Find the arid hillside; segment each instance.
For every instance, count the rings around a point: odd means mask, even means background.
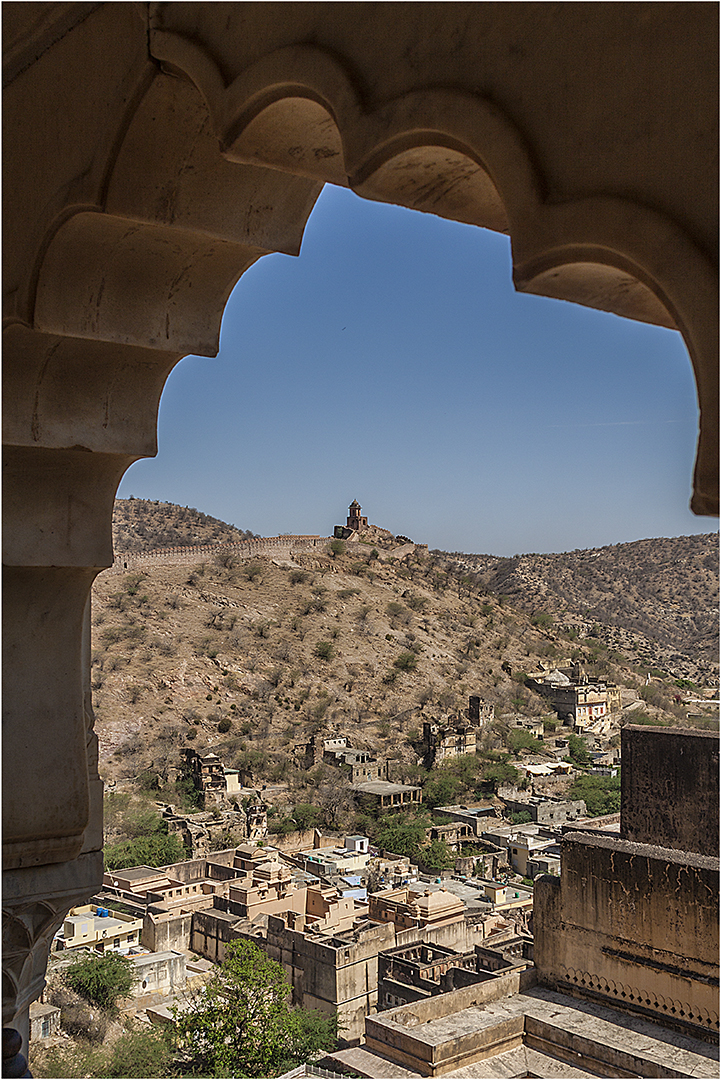
[[[460,570],[470,573],[492,593],[506,596],[512,605],[530,613],[544,611],[587,631],[595,625],[597,635],[613,647],[645,653],[660,652],[660,666],[670,665],[692,655],[713,665],[718,658],[719,608],[719,550],[717,534],[654,539],[602,548],[557,554],[529,554],[501,560],[492,556],[436,553]]]
[[[712,686],[716,672],[685,641],[672,664],[664,666],[664,650],[649,637],[627,632],[627,649],[606,644],[613,629],[601,621],[602,597],[611,605],[611,563],[604,553],[577,552],[567,556],[529,556],[481,571],[470,566],[472,558],[411,550],[398,560],[366,543],[283,558],[244,558],[222,552],[180,565],[170,558],[153,560],[129,573],[116,568],[100,575],[94,589],[93,638],[93,688],[102,775],[107,779],[131,778],[151,769],[166,778],[179,765],[181,746],[213,747],[229,766],[250,765],[279,780],[295,768],[293,747],[313,733],[340,730],[390,763],[396,778],[413,778],[423,720],[444,718],[465,707],[472,692],[495,704],[497,716],[548,714],[547,704],[524,685],[524,675],[543,662],[581,661],[592,675],[608,678],[642,695],[672,723],[686,715],[674,698],[680,681]],[[161,547],[158,537],[180,534],[184,509],[129,500],[119,506],[118,519],[133,525],[138,544]],[[657,589],[672,597],[687,595],[711,577],[706,561],[697,571],[694,549],[704,561],[712,552],[705,538],[686,538],[688,557],[669,559],[666,577],[659,573]],[[238,539],[239,531],[193,511],[185,535],[202,544],[212,537]],[[631,607],[630,595],[649,597],[651,588],[631,558],[637,545],[623,545],[630,551],[617,605]],[[593,602],[594,620],[584,606],[585,620],[576,618],[570,600],[586,594]],[[684,550],[683,541],[656,541],[658,559],[665,544]],[[564,581],[568,604],[559,598]],[[144,526],[143,504],[152,523]]]
[[[132,498],[115,500],[113,518],[113,542],[115,553],[148,551],[159,548],[242,541],[256,535],[249,531],[244,531],[192,508],[183,507],[170,503]]]

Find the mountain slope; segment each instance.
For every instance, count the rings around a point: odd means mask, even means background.
[[[644,540],[602,548],[557,554],[529,554],[507,559],[454,553],[445,557],[457,568],[477,575],[489,592],[507,596],[510,602],[528,612],[544,610],[568,622],[588,625],[599,624],[600,637],[610,639],[608,628],[622,628],[640,640],[644,639],[661,646],[668,661],[676,654],[695,656],[713,664],[718,654],[719,551],[716,533],[681,537]]]
[[[295,565],[268,557],[202,556],[195,566],[157,557],[132,574],[113,568],[98,577],[93,594],[93,696],[104,777],[132,777],[151,767],[163,775],[178,765],[182,745],[212,746],[229,766],[262,761],[266,776],[278,779],[294,771],[292,747],[313,732],[339,730],[383,758],[396,762],[397,777],[412,776],[417,754],[414,739],[424,720],[441,719],[466,706],[469,693],[495,703],[498,714],[547,714],[547,704],[523,685],[523,675],[543,662],[581,661],[590,671],[641,693],[675,723],[687,714],[673,699],[678,678],[711,683],[713,667],[699,658],[693,640],[702,641],[694,623],[674,661],[664,667],[665,645],[588,618],[589,598],[599,613],[604,603],[637,619],[655,596],[643,573],[652,551],[659,563],[664,549],[672,552],[656,586],[670,600],[703,588],[714,557],[701,537],[675,541],[642,542],[648,550],[625,544],[621,566],[618,549],[506,560],[413,551],[399,562],[376,557],[371,545],[349,545],[346,550],[295,556]],[[165,522],[178,529],[182,508],[147,503],[148,525],[142,507],[131,507],[136,534],[153,548]],[[223,525],[203,515],[189,516],[187,535],[203,543]],[[661,669],[651,686],[644,689],[649,669]],[[614,572],[623,583],[620,598],[612,590]],[[629,636],[607,647],[604,636]],[[573,614],[573,604],[584,610],[584,620]]]
[[[115,500],[113,516],[113,545],[116,552],[142,552],[160,548],[241,541],[255,537],[251,531],[244,531],[192,508],[182,507],[176,504],[132,498]]]

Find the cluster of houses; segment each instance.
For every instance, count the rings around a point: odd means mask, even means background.
[[[346,836],[342,842],[314,831],[313,841],[286,852],[265,842],[250,842],[158,869],[144,866],[105,873],[102,891],[88,904],[70,912],[54,943],[55,965],[80,947],[98,954],[113,950],[130,956],[137,969],[135,1009],[141,1009],[156,1023],[170,1018],[172,1002],[189,981],[200,980],[224,957],[227,942],[239,938],[256,942],[285,968],[293,988],[293,1002],[303,1007],[338,1012],[346,1044],[359,1041],[368,1014],[531,967],[533,960],[532,925],[533,889],[526,880],[536,873],[557,873],[561,828],[584,822],[585,804],[538,799],[508,802],[508,812],[529,811],[534,820],[518,827],[504,822],[495,803],[440,808],[449,823],[429,828],[427,840],[445,839],[458,853],[454,870],[424,874],[406,858],[373,849],[365,836]],[[347,748],[338,741],[322,753],[343,753]],[[471,844],[475,853],[471,858],[459,853],[465,844]]]
[[[293,986],[294,1002],[307,1008],[338,1011],[346,1043],[359,1040],[366,1016],[376,1010],[491,977],[515,964],[532,964],[532,944],[528,929],[533,890],[520,884],[453,875],[442,878],[420,875],[407,859],[371,850],[367,837],[349,836],[342,842],[315,834],[316,845],[288,853],[260,844],[247,844],[162,868],[139,867],[105,874],[102,891],[88,904],[71,912],[55,940],[56,962],[81,947],[99,954],[111,950],[130,955],[138,969],[138,1003],[153,1021],[170,1017],[170,1001],[188,981],[223,959],[228,941],[239,938],[254,941],[284,966]],[[432,966],[417,966],[419,944],[435,949]],[[379,993],[379,966],[390,951],[392,960]],[[412,976],[405,982],[398,972],[404,962]],[[511,959],[507,951],[517,947],[518,956]]]
[[[224,956],[227,943],[238,938],[254,941],[285,968],[293,988],[293,1002],[306,1008],[337,1011],[345,1044],[358,1043],[369,1015],[532,968],[532,878],[560,872],[560,846],[564,830],[587,827],[585,803],[542,797],[514,789],[503,791],[506,821],[497,801],[438,807],[446,820],[427,829],[426,844],[442,839],[457,856],[452,871],[430,872],[397,855],[372,849],[366,836],[347,836],[341,843],[314,830],[312,840],[286,851],[269,845],[266,793],[253,786],[253,777],[225,766],[215,753],[184,749],[184,769],[200,795],[201,813],[183,816],[169,806],[160,808],[170,831],[178,834],[194,858],[158,869],[143,866],[106,873],[102,891],[88,904],[72,910],[54,940],[54,964],[62,964],[75,949],[130,955],[137,970],[134,1007],[158,1023],[171,1018],[171,1004],[184,988],[202,981]],[[314,736],[294,748],[297,762],[308,771],[321,764],[332,765],[352,790],[373,800],[382,811],[421,803],[421,787],[390,782],[387,766],[340,734],[329,737]],[[547,698],[563,722],[593,739],[593,729],[621,702],[615,687],[590,682],[580,668],[541,669],[527,683]],[[424,763],[428,767],[476,751],[478,734],[494,716],[493,706],[472,695],[467,709],[450,720],[424,723]],[[568,735],[558,736],[553,758],[527,758],[518,765],[531,779],[567,771]],[[58,1026],[52,1008],[41,1002],[34,1006],[35,1035],[46,1035]],[[211,850],[219,829],[229,830],[246,841],[239,846]],[[520,716],[513,721],[542,741],[543,722]],[[592,822],[592,828],[617,828],[618,817]]]

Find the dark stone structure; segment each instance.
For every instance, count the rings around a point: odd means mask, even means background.
[[[718,1037],[719,932],[718,915],[719,860],[706,852],[717,845],[718,801],[718,744],[701,732],[629,727],[623,731],[622,756],[623,797],[619,833],[566,832],[561,844],[561,878],[547,876],[536,879],[534,894],[535,960],[540,981],[554,989],[632,1011],[705,1038]]]
[[[350,504],[346,527],[353,531],[360,531],[368,528],[368,518],[361,515],[361,507],[357,500],[352,500],[354,501]]]
[[[622,729],[621,820],[621,835],[624,839],[717,857],[719,846],[719,739],[716,733],[652,727],[630,726]]]

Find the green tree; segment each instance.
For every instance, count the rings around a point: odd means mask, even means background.
[[[429,777],[423,788],[423,798],[426,805],[433,807],[451,805],[457,797],[461,785],[458,779],[449,772],[445,770]]]
[[[346,549],[345,543],[340,539],[336,538],[331,541],[329,545],[329,550],[332,554],[334,558],[344,553]]]
[[[573,763],[582,768],[590,765],[591,759],[585,740],[581,737],[571,733],[568,738],[569,740],[569,757]]]
[[[429,825],[429,821],[424,817],[412,817],[406,813],[400,813],[387,816],[383,818],[375,834],[374,838],[377,845],[383,849],[412,859],[425,838],[426,829]]]
[[[455,855],[446,842],[439,840],[433,840],[428,846],[419,850],[418,855],[424,865],[430,870],[440,870],[452,868],[455,864]]]
[[[318,826],[324,817],[322,809],[314,805],[306,803],[297,803],[294,809],[292,816],[296,823],[299,830],[307,830]]]
[[[482,778],[484,786],[489,787],[495,793],[500,784],[517,784],[521,778],[520,772],[513,766],[505,762],[491,764],[486,766],[483,771]]]
[[[408,651],[404,651],[399,654],[393,662],[394,667],[400,671],[409,672],[414,670],[417,664],[417,656],[414,652]]]
[[[175,1021],[179,1042],[192,1075],[223,1077],[274,1077],[296,1064],[308,1061],[317,1051],[333,1049],[337,1037],[337,1017],[291,1009],[289,1002],[291,989],[280,964],[273,961],[253,942],[234,940],[226,945],[226,959],[216,970],[202,992],[193,993],[183,1011],[175,1010]]]
[[[590,817],[595,817],[619,812],[621,801],[621,780],[619,775],[615,777],[587,776],[580,776],[574,782],[569,793],[570,799],[582,799],[586,804],[587,812]]]
[[[128,994],[135,980],[135,968],[130,959],[113,952],[107,952],[101,956],[83,955],[77,957],[66,971],[65,977],[69,986],[88,1001],[104,1009],[113,1010],[117,997],[123,997]]]
[[[155,834],[106,846],[104,853],[106,870],[111,871],[140,865],[154,867],[164,866],[186,859],[186,850],[176,835]]]
[[[518,757],[522,749],[538,749],[538,740],[527,730],[520,728],[511,730],[506,738],[506,742],[509,748],[516,757]]]

